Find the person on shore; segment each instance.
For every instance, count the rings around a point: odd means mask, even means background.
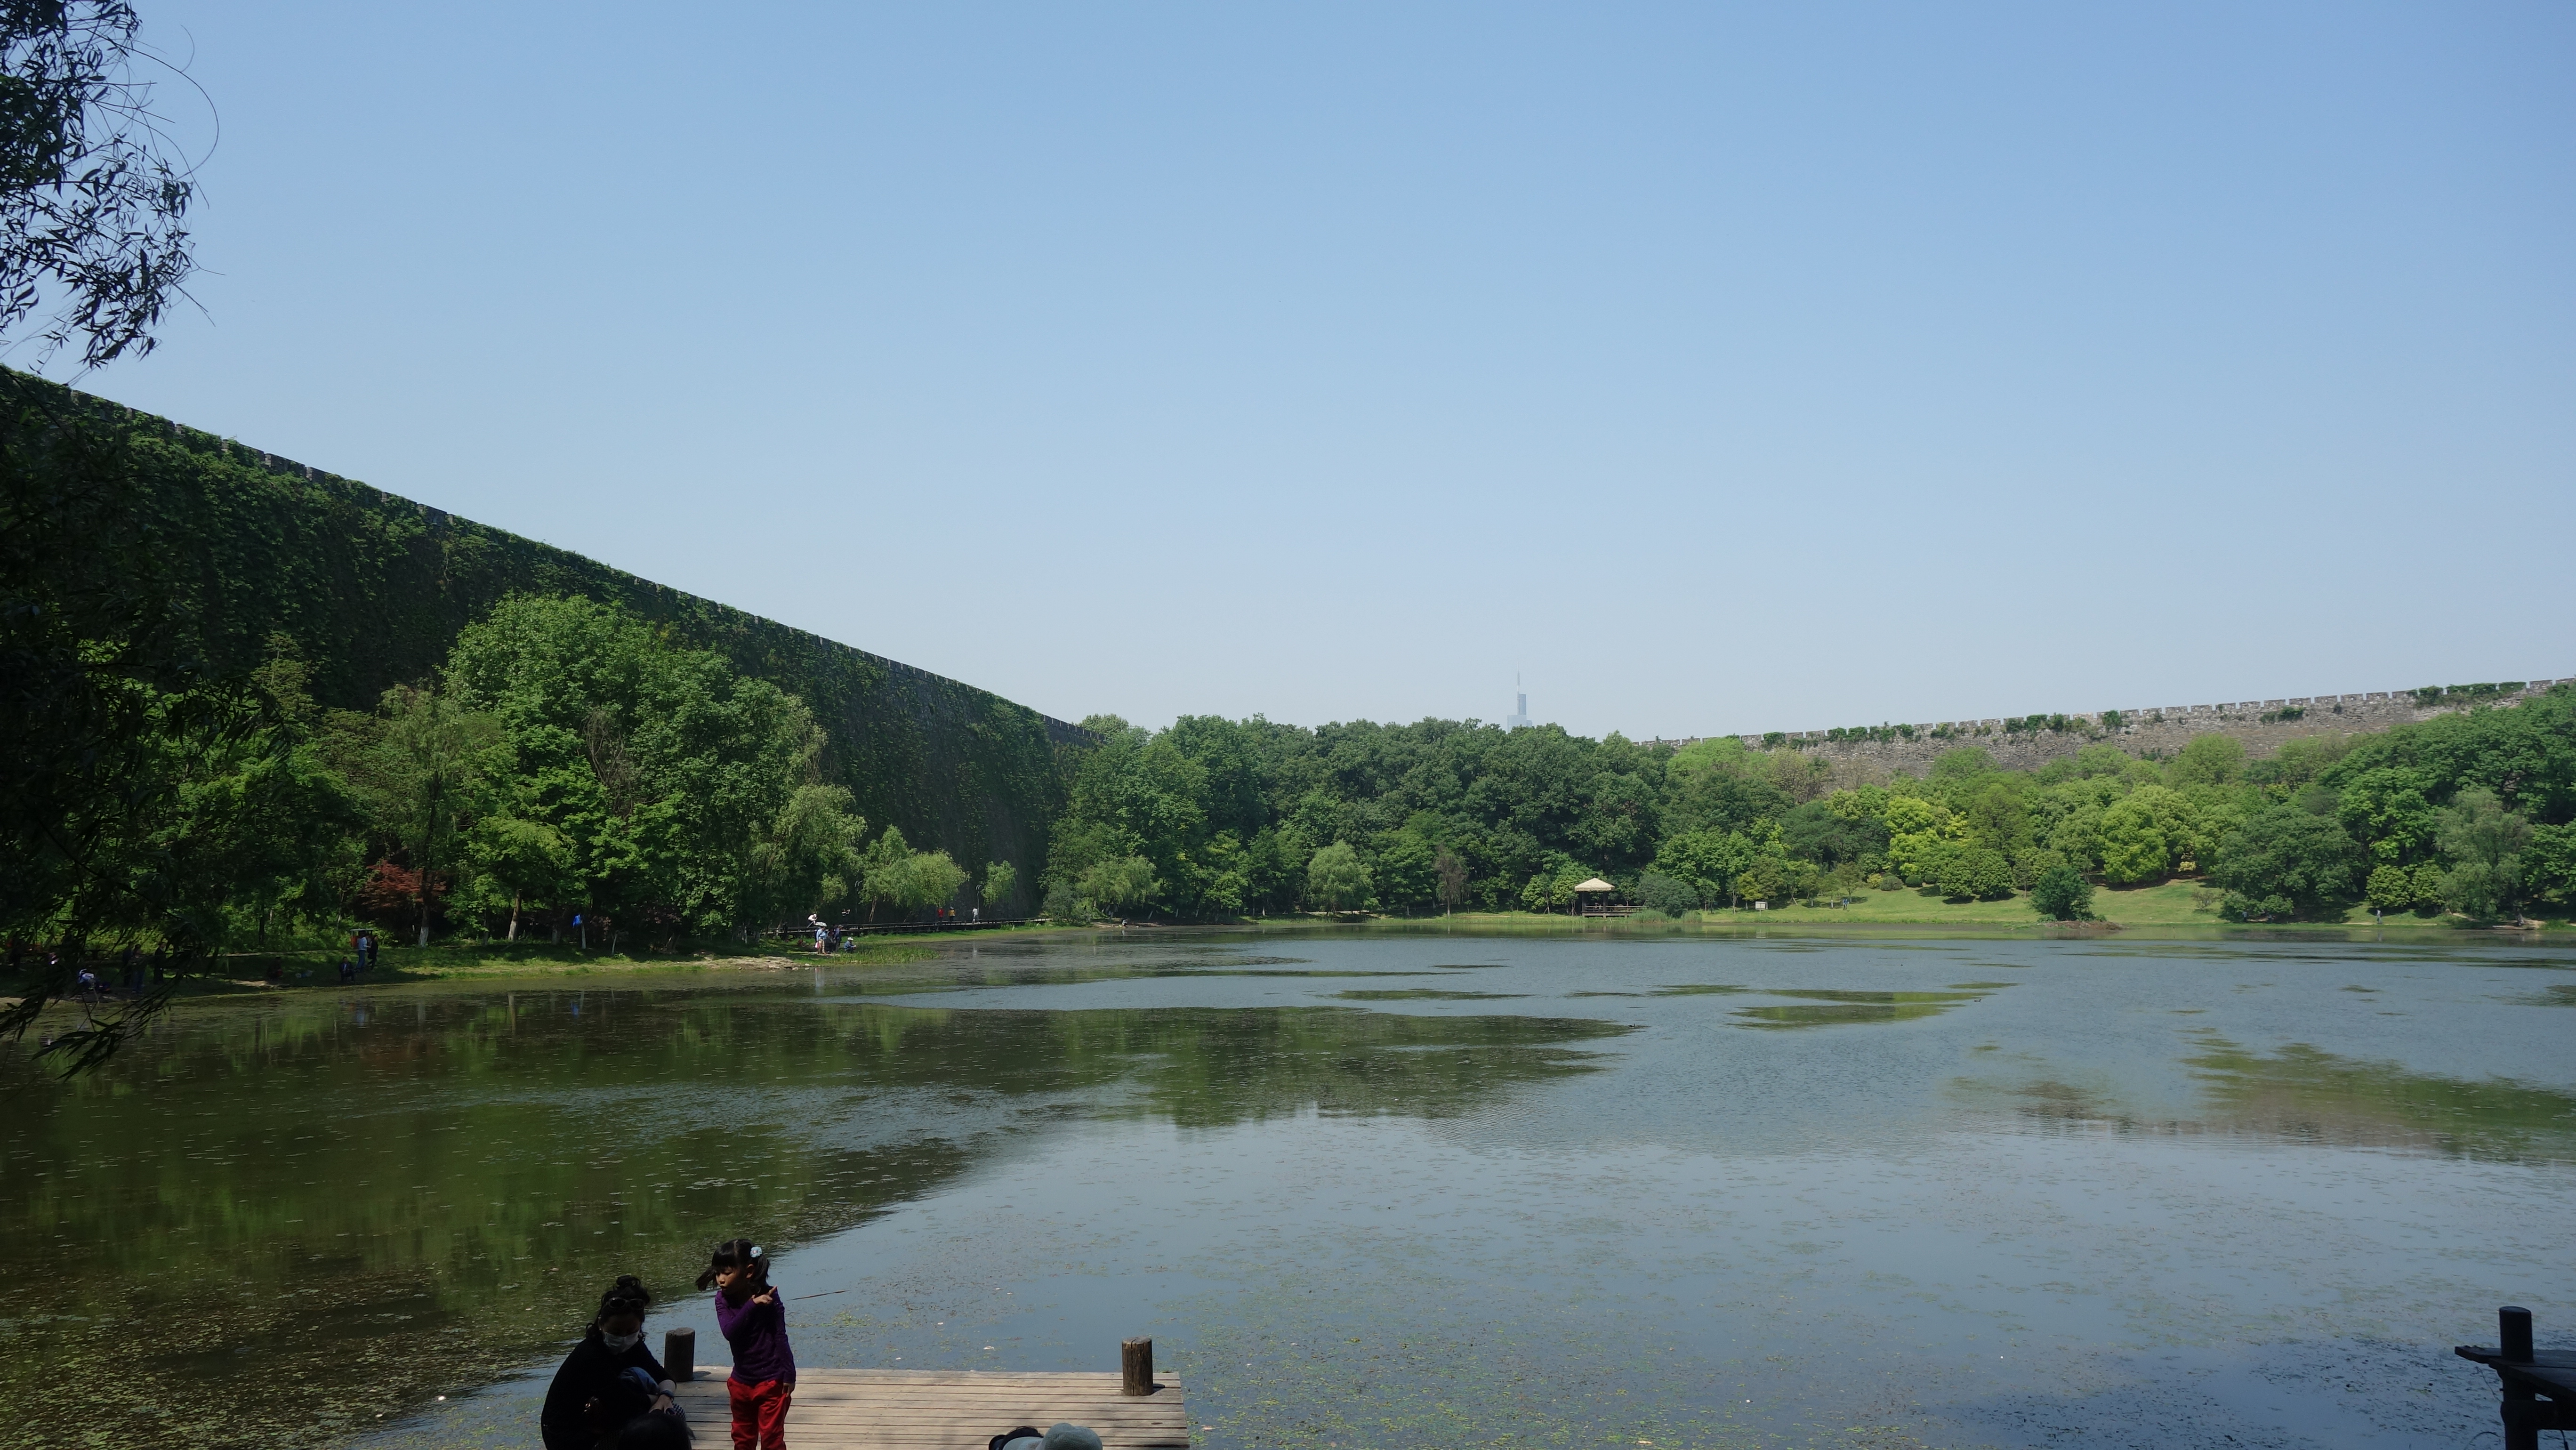
[[[767,1279],[767,1262],[759,1246],[744,1238],[721,1242],[697,1282],[701,1290],[714,1286],[717,1323],[733,1352],[734,1362],[727,1386],[734,1450],[784,1450],[783,1425],[795,1385],[796,1367],[786,1330],[780,1295]]]
[[[339,979],[344,985],[354,982],[356,974],[356,967],[354,961],[348,957],[344,957],[338,962],[337,970]]]
[[[601,1297],[598,1311],[583,1337],[559,1367],[541,1409],[540,1428],[544,1450],[590,1450],[617,1433],[636,1416],[670,1409],[675,1386],[661,1364],[643,1345],[644,1316],[652,1295],[636,1276],[621,1276]],[[641,1371],[656,1393],[647,1399],[628,1371]]]

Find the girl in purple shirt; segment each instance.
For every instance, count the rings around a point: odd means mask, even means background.
[[[778,1293],[767,1281],[767,1262],[760,1247],[745,1238],[719,1243],[709,1265],[696,1281],[700,1289],[716,1288],[715,1306],[719,1328],[731,1347],[734,1361],[727,1385],[734,1450],[784,1450],[783,1425],[797,1374]]]

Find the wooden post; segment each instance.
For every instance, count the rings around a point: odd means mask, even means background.
[[[2501,1412],[2504,1427],[2502,1440],[2505,1450],[2539,1450],[2540,1426],[2532,1412],[2536,1405],[2535,1391],[2518,1384],[2514,1377],[2501,1374],[2503,1401]],[[2508,1362],[2530,1364],[2534,1356],[2532,1315],[2528,1309],[2517,1306],[2502,1306],[2499,1311],[2501,1357]]]
[[[694,1354],[695,1332],[693,1328],[676,1328],[666,1332],[665,1349],[662,1361],[667,1374],[677,1384],[686,1384],[694,1378]]]
[[[1149,1396],[1155,1392],[1153,1342],[1150,1338],[1129,1338],[1122,1341],[1122,1393],[1127,1396]]]
[[[2517,1306],[2504,1306],[2499,1309],[2500,1343],[2503,1358],[2510,1362],[2530,1364],[2534,1358],[2534,1331],[2531,1310]]]

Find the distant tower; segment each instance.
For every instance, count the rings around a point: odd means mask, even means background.
[[[1529,727],[1531,723],[1527,713],[1527,697],[1525,692],[1517,692],[1517,711],[1506,718],[1505,725],[1507,730],[1515,730]],[[1521,679],[1516,673],[1516,693]]]

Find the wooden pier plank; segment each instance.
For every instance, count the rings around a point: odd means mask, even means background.
[[[1023,1424],[1043,1429],[1061,1420],[1087,1426],[1101,1435],[1105,1450],[1184,1450],[1190,1443],[1190,1423],[1177,1374],[1156,1374],[1153,1396],[1126,1396],[1119,1373],[856,1369],[801,1369],[788,1421],[791,1440],[805,1450],[984,1450],[992,1435]],[[730,1366],[711,1365],[678,1391],[701,1444],[722,1444],[730,1414],[724,1382]]]

